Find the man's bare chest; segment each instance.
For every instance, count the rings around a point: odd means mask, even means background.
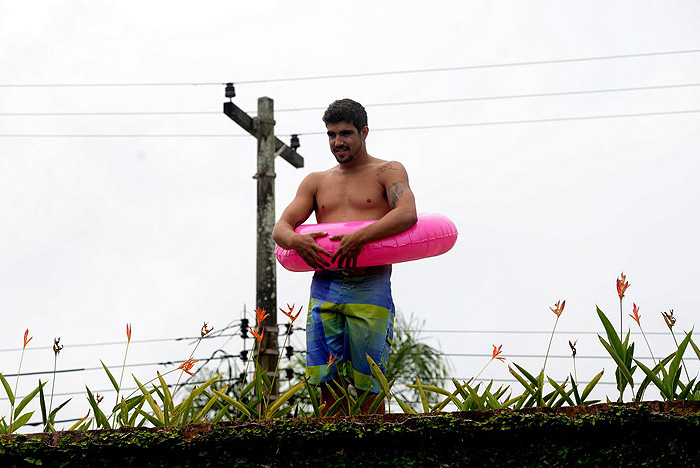
[[[334,222],[343,220],[376,219],[384,215],[390,208],[386,196],[384,188],[379,182],[374,174],[368,174],[361,177],[339,177],[329,176],[325,178],[319,186],[316,195],[316,211],[319,222]]]

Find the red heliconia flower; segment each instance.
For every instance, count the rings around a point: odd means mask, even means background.
[[[127,322],[126,327],[126,333],[128,341],[128,343],[130,343],[132,332],[131,324]]]
[[[624,296],[626,291],[630,286],[629,282],[626,281],[626,277],[622,271],[619,279],[617,279],[617,289],[620,300],[622,300]]]
[[[555,307],[550,307],[553,313],[559,317],[563,311],[565,306],[565,300],[563,301],[557,301],[554,306]]]
[[[208,323],[205,321],[201,329],[200,334],[200,335],[202,338],[208,334],[213,330],[213,327],[208,327]]]
[[[256,308],[255,312],[256,314],[257,320],[257,325],[262,324],[262,323],[265,319],[269,317],[269,315],[264,309]]]
[[[500,356],[501,352],[502,345],[499,345],[497,348],[496,345],[491,345],[493,346],[492,359],[497,359],[505,362],[505,358]]]
[[[251,333],[255,338],[257,340],[260,342],[262,341],[264,335],[265,327],[262,328],[262,332],[260,333],[257,332],[254,328],[250,327],[250,331]]]
[[[281,308],[280,309],[281,312],[290,319],[293,324],[296,319],[297,319],[301,312],[303,308],[303,304],[297,312],[296,315],[293,314],[295,305],[294,303],[291,307],[288,303],[287,306],[288,310],[286,311]]]
[[[629,315],[639,324],[637,325],[641,327],[640,318],[641,320],[641,314],[640,316],[639,311],[640,309],[635,305],[637,304],[633,303],[633,313]]]
[[[27,328],[24,335],[23,345],[23,349],[25,349],[28,344],[33,338],[34,337],[30,337],[28,338],[29,331]]]
[[[190,375],[194,375],[194,374],[191,370],[196,362],[199,360],[189,359],[183,363],[177,368],[182,369],[182,370]]]
[[[327,365],[330,366],[337,360],[338,356],[333,354],[329,352],[329,356],[328,358]]]

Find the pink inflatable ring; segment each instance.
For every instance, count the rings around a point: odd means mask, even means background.
[[[417,223],[402,233],[366,244],[358,258],[356,267],[385,265],[410,261],[440,255],[451,249],[455,244],[458,233],[455,224],[445,216],[437,214],[419,214]],[[341,241],[330,241],[329,237],[340,234],[350,233],[377,221],[371,220],[340,223],[314,224],[301,225],[295,231],[301,234],[307,234],[315,232],[327,232],[328,236],[315,239],[319,245],[333,255]],[[294,250],[289,250],[276,246],[275,254],[279,262],[286,269],[292,271],[314,271]]]

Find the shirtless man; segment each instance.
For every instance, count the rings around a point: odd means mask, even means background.
[[[414,196],[409,186],[407,172],[400,162],[382,160],[368,155],[365,143],[369,131],[365,109],[360,104],[349,99],[332,102],[322,118],[326,125],[330,148],[338,163],[329,170],[310,174],[302,181],[294,199],[284,211],[273,232],[274,241],[283,248],[295,250],[307,264],[318,270],[313,277],[307,322],[307,375],[312,383],[322,382],[322,401],[328,410],[334,400],[328,386],[339,373],[361,391],[379,392],[379,383],[373,378],[366,359],[367,354],[384,370],[393,336],[394,307],[390,287],[391,266],[356,268],[357,258],[366,243],[402,232],[414,225],[417,219]],[[378,221],[353,233],[330,237],[340,245],[332,256],[314,240],[328,234],[323,231],[301,236],[293,230],[308,219],[313,211],[318,223],[374,220]],[[374,398],[369,398],[362,409],[366,412]],[[383,401],[378,412],[385,411]]]

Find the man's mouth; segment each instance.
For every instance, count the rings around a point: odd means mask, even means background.
[[[336,147],[335,149],[335,153],[338,154],[342,153],[346,153],[348,152],[348,148],[344,147]]]

